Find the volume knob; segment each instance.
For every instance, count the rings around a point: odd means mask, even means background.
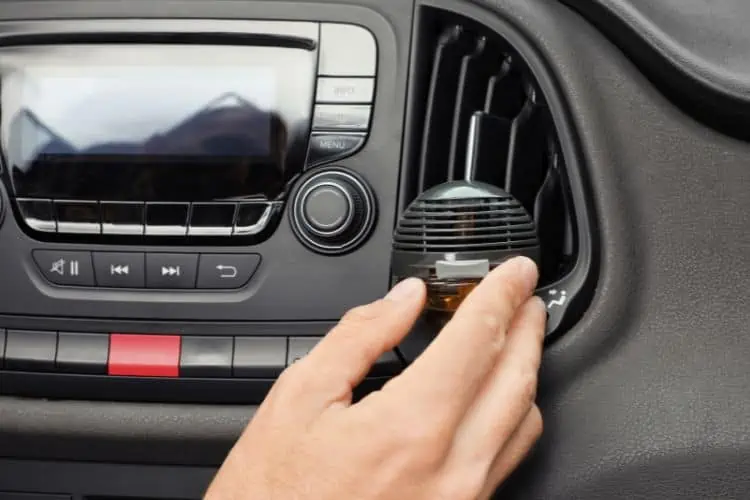
[[[363,242],[369,235],[375,221],[375,203],[372,191],[360,176],[350,171],[340,168],[332,168],[317,172],[302,183],[295,196],[291,213],[292,226],[299,240],[309,248],[319,253],[330,255],[341,254],[350,251]]]

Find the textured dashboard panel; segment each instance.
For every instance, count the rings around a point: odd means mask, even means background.
[[[539,49],[526,57],[553,70],[578,133],[581,151],[586,159],[602,242],[601,271],[594,303],[580,325],[549,348],[545,359],[541,401],[546,420],[546,434],[530,461],[505,488],[503,499],[686,498],[741,498],[748,490],[747,473],[750,456],[750,337],[747,324],[750,254],[750,145],[729,138],[695,122],[659,93],[625,56],[577,14],[558,3],[545,0],[478,0],[459,8],[492,26],[513,25]],[[0,400],[0,455],[136,462],[217,464],[250,413],[246,408],[27,401],[4,398]],[[60,2],[32,2],[40,15],[54,15]],[[428,3],[455,9],[457,3],[438,0]],[[404,21],[388,16],[402,34]]]
[[[506,488],[504,498],[633,498],[630,494],[653,498],[684,498],[683,494],[705,498],[740,498],[738,492],[747,491],[747,465],[750,458],[750,395],[746,390],[750,376],[750,338],[747,333],[750,231],[750,145],[722,136],[688,118],[661,95],[622,54],[576,15],[561,7],[540,1],[481,2],[502,17],[518,18],[521,30],[534,39],[559,76],[588,161],[602,235],[602,266],[598,292],[585,320],[548,350],[543,376],[542,403],[547,432],[533,459]],[[726,464],[722,479],[707,481],[706,463]],[[675,489],[672,474],[680,470],[681,485]]]
[[[216,465],[222,462],[232,442],[240,433],[254,413],[254,408],[237,406],[155,405],[144,404],[32,400],[1,397],[0,402],[0,457],[96,461],[145,464],[151,463]],[[0,466],[0,486],[4,481],[4,469]]]
[[[750,122],[750,37],[747,33],[747,21],[750,16],[750,3],[744,0],[726,0],[709,2],[702,0],[559,0],[579,12],[620,47],[656,85],[678,104],[696,117],[727,134],[745,139],[750,138],[747,126]]]

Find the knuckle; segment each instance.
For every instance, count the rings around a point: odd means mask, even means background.
[[[437,493],[432,497],[441,500],[476,500],[483,490],[486,479],[486,474],[481,467],[469,467],[467,466],[447,476],[440,484]]]
[[[524,402],[531,404],[533,404],[536,398],[538,387],[538,376],[534,370],[528,369],[520,373],[519,378],[519,387],[521,396]]]
[[[366,411],[367,415],[365,422],[372,431],[373,452],[377,455],[387,457],[389,462],[408,474],[421,475],[432,475],[443,466],[453,444],[453,435],[448,426],[442,423],[436,418],[425,418],[425,412],[401,407],[394,407],[386,396],[380,393],[374,395],[369,401],[370,408],[376,408],[380,411]],[[384,411],[393,417],[384,421],[382,417]]]
[[[470,328],[476,330],[466,333],[473,335],[478,334],[484,337],[503,337],[511,316],[509,305],[501,302],[493,303],[483,303],[479,302],[468,304],[462,309],[459,310],[449,323],[450,327],[459,330],[463,330]]]
[[[498,332],[502,326],[502,323],[499,317],[497,312],[485,309],[477,311],[477,319],[481,326],[483,328],[489,331]]]
[[[395,435],[398,444],[408,455],[408,461],[415,467],[419,469],[435,470],[442,463],[447,452],[451,439],[444,430],[444,426],[431,424],[423,419],[404,419]]]
[[[302,385],[301,382],[304,378],[301,373],[300,363],[296,363],[284,369],[276,381],[275,387],[279,390],[284,392],[297,389]]]
[[[346,353],[348,358],[347,362],[353,363],[354,365],[359,366],[374,362],[388,347],[384,336],[376,334],[380,332],[362,331],[367,328],[367,323],[361,320],[347,320],[341,324],[332,332],[327,340],[334,343]]]
[[[297,370],[293,367],[289,367],[281,373],[272,387],[264,401],[263,406],[270,408],[272,412],[279,411],[285,412],[289,405],[294,404],[305,391],[300,382],[300,377],[296,374]]]
[[[400,440],[413,449],[422,451],[428,453],[435,450],[440,443],[438,437],[439,433],[430,426],[422,422],[413,422],[413,425],[405,425],[401,427]]]
[[[296,407],[302,399],[314,398],[323,394],[343,395],[348,393],[351,388],[344,377],[331,376],[332,368],[313,364],[311,358],[305,357],[295,362],[283,371],[275,383],[273,388],[275,399],[289,407]]]

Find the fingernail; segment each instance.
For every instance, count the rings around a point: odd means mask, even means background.
[[[402,301],[411,298],[420,294],[424,286],[422,281],[417,278],[409,278],[395,285],[385,297],[386,300],[395,301]]]

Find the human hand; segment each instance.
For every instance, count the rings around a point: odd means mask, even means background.
[[[534,403],[546,318],[544,302],[532,296],[538,277],[536,266],[529,259],[515,258],[498,267],[479,284],[424,353],[401,374],[388,382],[383,388],[352,405],[352,392],[381,354],[396,347],[408,333],[425,305],[425,286],[415,278],[398,284],[383,300],[351,310],[308,355],[287,369],[277,381],[218,473],[206,496],[208,500],[252,499],[271,500],[470,500],[490,498],[499,484],[515,469],[542,433],[542,417]]]

